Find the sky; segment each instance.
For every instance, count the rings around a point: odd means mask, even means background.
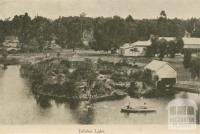
[[[16,15],[24,14],[26,12],[33,17],[37,15],[46,17],[51,19],[55,19],[61,16],[79,16],[81,12],[85,12],[89,17],[96,17],[100,16],[109,17],[116,15],[120,16],[124,18],[131,14],[135,19],[152,18],[157,18],[161,10],[165,10],[168,18],[174,18],[176,17],[182,19],[186,19],[194,17],[200,18],[200,0],[0,0],[0,19],[4,19]]]

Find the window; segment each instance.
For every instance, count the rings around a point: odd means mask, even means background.
[[[187,108],[186,110],[186,108],[188,107],[184,106],[177,106],[177,114],[180,115],[186,115]]]
[[[176,115],[176,108],[177,107],[173,106],[171,107],[170,108],[170,114],[172,115]]]
[[[187,109],[187,114],[190,115],[194,115],[194,108],[192,106],[188,106]]]

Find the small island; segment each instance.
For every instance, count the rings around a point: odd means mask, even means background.
[[[63,101],[87,101],[89,100],[95,102],[99,101],[120,99],[124,97],[128,94],[129,96],[138,98],[141,97],[155,97],[166,94],[166,92],[161,92],[162,88],[158,90],[156,87],[156,82],[152,79],[152,75],[150,70],[144,70],[144,63],[138,62],[134,59],[128,59],[122,58],[117,62],[113,62],[100,59],[100,58],[96,60],[82,57],[76,54],[69,58],[58,57],[50,58],[41,61],[37,63],[27,63],[22,65],[20,70],[22,76],[27,78],[31,82],[31,86],[32,92],[36,95],[43,96]]]

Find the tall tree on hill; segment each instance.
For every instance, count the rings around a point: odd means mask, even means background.
[[[3,22],[4,21],[0,20],[0,46],[2,46],[2,44],[4,41],[5,37],[4,28]]]
[[[137,23],[136,23],[131,15],[128,15],[125,20],[126,25],[127,29],[126,27],[127,31],[128,41],[130,42],[134,42],[138,40],[139,36],[138,38],[139,34],[138,36],[137,25]]]
[[[164,10],[163,9],[160,13],[160,18],[162,18],[166,19],[167,17],[167,16]]]
[[[127,22],[132,22],[130,23],[134,22],[134,20],[132,16],[130,15],[128,15],[125,20]]]
[[[27,14],[29,13],[25,13],[24,15],[18,17],[22,19],[21,22],[22,20],[22,25],[21,32],[20,30],[18,37],[19,35],[19,40],[21,44],[21,47],[22,51],[24,50],[27,45],[28,45],[31,38],[31,19],[29,15]]]
[[[164,10],[162,12],[161,10],[160,16],[157,21],[157,31],[159,35],[160,36],[164,36],[162,37],[167,36],[168,36],[169,31],[168,27],[168,23],[167,16]]]

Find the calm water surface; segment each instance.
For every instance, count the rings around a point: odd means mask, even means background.
[[[84,102],[76,105],[67,103],[60,104],[50,99],[46,105],[45,105],[36,99],[30,91],[30,85],[28,81],[20,76],[20,66],[8,66],[7,70],[0,70],[0,124],[145,124],[152,123],[167,124],[167,112],[166,107],[169,101],[175,97],[167,98],[145,99],[131,99],[128,97],[122,100],[114,101],[107,101],[96,103],[94,105],[94,111],[89,113],[84,110]],[[134,114],[130,114],[120,113],[120,108],[129,102],[130,101],[132,105],[142,105],[145,101],[148,106],[156,107],[157,111],[156,113],[140,114],[142,113]],[[195,94],[183,93],[184,92],[175,95],[176,98],[184,97],[193,99],[199,106],[200,104],[200,96]]]

